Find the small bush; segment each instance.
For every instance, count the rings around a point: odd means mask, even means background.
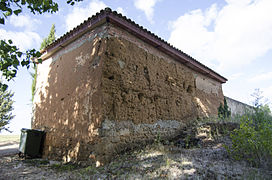
[[[222,119],[230,118],[231,114],[231,110],[230,112],[228,105],[227,104],[226,98],[224,96],[224,102],[223,106],[221,102],[220,105],[218,108],[218,116],[221,120]]]
[[[249,113],[241,117],[240,122],[240,128],[235,130],[231,133],[232,145],[228,150],[231,155],[237,160],[241,159],[245,159],[253,165],[258,167],[262,166],[271,168],[272,162],[272,118],[271,113],[268,106],[261,106],[256,108],[254,113],[249,114]]]

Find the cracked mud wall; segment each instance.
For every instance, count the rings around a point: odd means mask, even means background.
[[[103,70],[103,97],[107,105],[103,113],[107,119],[119,121],[129,120],[136,124],[145,123],[154,123],[159,120],[181,120],[186,121],[197,117],[196,105],[193,103],[196,91],[195,92],[194,74],[187,68],[183,67],[177,63],[173,62],[167,62],[166,60],[148,52],[132,43],[124,39],[114,38],[110,38],[108,41],[107,59],[104,63]]]
[[[179,120],[185,122],[197,118],[216,116],[219,105],[223,100],[223,96],[221,83],[218,82],[194,71],[153,47],[117,27],[111,26],[109,33],[110,37],[108,41],[108,48],[106,52],[107,57],[103,67],[103,95],[107,105],[103,114],[108,119],[113,119],[119,121],[129,120],[136,124],[143,123],[153,123],[159,120]]]

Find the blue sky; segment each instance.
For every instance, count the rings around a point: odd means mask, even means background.
[[[54,14],[33,15],[26,9],[18,16],[11,16],[6,21],[6,25],[0,25],[0,35],[1,39],[12,39],[16,45],[23,49],[35,48],[39,49],[42,39],[47,36],[53,22],[56,26],[56,35],[59,37],[101,9],[108,7],[121,13],[162,38],[181,50],[195,58],[202,63],[208,66],[228,79],[227,83],[223,85],[223,91],[225,95],[251,105],[253,99],[251,95],[256,88],[260,88],[266,98],[271,102],[272,100],[272,63],[271,59],[272,55],[272,0],[156,0],[85,0],[73,6],[66,5],[65,1],[59,1],[59,11]],[[14,81],[9,82],[11,90],[15,92],[14,99],[14,113],[15,117],[10,125],[10,130],[14,131],[15,134],[19,134],[22,127],[30,128],[32,106],[31,105],[31,78],[27,70],[21,69]]]

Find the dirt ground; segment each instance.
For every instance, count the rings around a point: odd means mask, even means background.
[[[0,157],[14,154],[18,153],[19,144],[19,140],[20,136],[18,135],[0,135]]]
[[[61,164],[61,162],[44,160],[42,159],[22,159],[15,155],[0,157],[0,179],[57,179],[61,180],[68,179],[272,179],[272,172],[261,168],[254,168],[250,166],[245,162],[241,161],[235,161],[229,157],[226,151],[223,147],[223,144],[228,144],[230,141],[228,137],[224,137],[216,140],[203,142],[196,147],[192,147],[189,149],[182,147],[178,144],[173,144],[173,142],[167,142],[163,144],[158,141],[145,147],[127,152],[124,153],[115,158],[110,164],[98,167],[92,166],[87,166],[83,164]]]

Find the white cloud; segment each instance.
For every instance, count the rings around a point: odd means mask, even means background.
[[[272,27],[272,10],[272,0],[226,0],[227,5],[220,9],[219,10],[215,4],[204,11],[198,9],[181,16],[173,22],[170,23],[172,30],[169,40],[170,43],[199,60],[205,64],[222,72],[234,67],[238,68],[242,65],[247,64],[260,57],[265,55],[268,51],[272,49],[272,35],[271,31]]]
[[[17,15],[12,15],[9,20],[9,23],[14,26],[16,27],[20,27],[20,28],[24,27],[25,29],[33,31],[35,29],[37,29],[37,26],[42,23],[38,20],[27,15],[23,15],[15,16]]]
[[[16,46],[20,48],[20,50],[26,50],[32,48],[36,48],[36,50],[38,46],[38,49],[41,41],[41,38],[38,33],[34,32],[28,31],[21,32],[7,31],[3,29],[0,29],[0,35],[1,39],[5,39],[6,40],[11,39]]]
[[[144,12],[146,16],[148,21],[152,23],[153,23],[154,8],[155,4],[160,0],[135,0],[134,2],[134,6],[138,9],[144,11]]]
[[[208,31],[208,27],[214,20],[218,14],[216,5],[214,3],[209,9],[204,12],[199,9],[192,11],[180,17],[175,21],[170,24],[172,26],[173,30],[171,33],[169,41],[171,43],[185,52],[189,53],[189,54],[197,57],[202,56],[209,51],[210,45],[214,42],[214,38],[215,38],[213,33]],[[210,62],[206,62],[207,66],[211,64]]]
[[[81,23],[89,17],[90,17],[93,15],[106,7],[106,5],[103,1],[97,0],[92,0],[86,7],[82,7],[76,6],[73,8],[72,13],[68,14],[66,18],[66,29],[69,30],[73,29],[75,27]]]
[[[241,76],[245,75],[242,73],[236,73],[231,75],[230,75],[228,79],[231,80],[235,80],[239,78],[241,78]]]
[[[121,15],[126,16],[126,12],[125,11],[122,7],[118,7],[116,10],[117,12],[123,14]]]
[[[269,72],[265,73],[259,74],[254,77],[253,77],[250,79],[248,80],[251,82],[258,82],[263,81],[272,80],[272,72]]]
[[[27,15],[21,15],[17,16],[13,15],[8,19],[8,23],[13,26],[21,30],[19,31],[10,31],[0,28],[0,35],[1,39],[9,40],[10,39],[14,42],[12,43],[22,50],[25,50],[34,48],[38,49],[40,45],[41,39],[40,35],[33,31],[42,23],[39,20],[34,18]]]

